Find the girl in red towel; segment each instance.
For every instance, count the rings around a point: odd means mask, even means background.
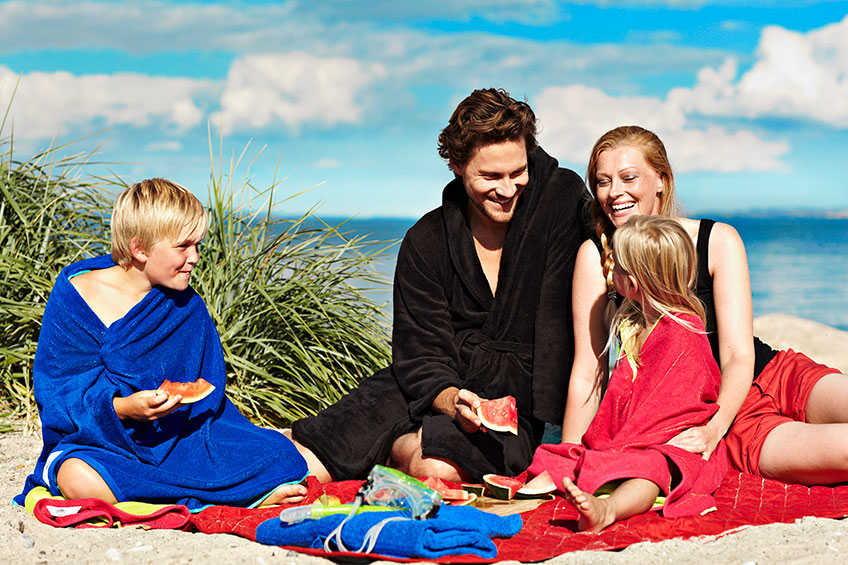
[[[722,441],[708,459],[666,443],[684,430],[706,424],[719,408],[716,403],[722,379],[704,329],[704,307],[691,289],[696,273],[696,249],[684,228],[674,220],[657,216],[635,216],[616,231],[613,240],[615,268],[612,274],[616,290],[625,299],[613,318],[612,328],[621,345],[621,353],[597,412],[580,444],[566,443],[540,446],[535,455],[530,474],[549,471],[580,515],[578,525],[581,530],[599,531],[617,521],[651,509],[660,493],[667,497],[662,512],[667,518],[699,514],[715,508],[712,496],[727,470],[727,453]],[[602,486],[613,491],[606,499],[593,496]]]

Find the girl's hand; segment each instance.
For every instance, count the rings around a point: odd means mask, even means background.
[[[667,444],[673,445],[692,453],[701,454],[705,460],[709,458],[724,435],[713,426],[708,424],[704,426],[694,427],[683,431],[667,442]]]
[[[115,397],[112,402],[117,414],[121,420],[153,421],[169,414],[179,407],[178,403],[182,399],[181,395],[169,396],[166,392],[158,390],[138,391],[127,397]]]

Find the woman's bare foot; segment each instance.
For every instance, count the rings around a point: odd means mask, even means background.
[[[307,493],[307,488],[302,484],[287,484],[279,487],[264,500],[260,506],[269,506],[277,504],[295,504],[303,501]]]
[[[578,530],[583,531],[599,532],[615,521],[615,513],[609,501],[594,496],[579,489],[567,476],[563,481],[563,487],[567,500],[576,508],[580,515],[578,522]]]

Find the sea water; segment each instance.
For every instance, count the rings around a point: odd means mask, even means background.
[[[785,313],[816,321],[848,331],[848,272],[848,219],[800,218],[761,218],[729,217],[715,219],[729,223],[737,229],[746,247],[750,272],[754,312],[755,316],[773,313]]]
[[[772,313],[783,313],[813,320],[848,331],[848,219],[836,219],[781,217],[710,216],[715,220],[728,223],[737,229],[746,247],[751,281],[754,316]],[[400,240],[416,220],[405,218],[350,220],[345,224],[344,231],[382,241]],[[390,279],[393,273],[399,244],[388,249],[375,264],[376,268]],[[392,296],[387,288],[371,294],[376,299],[389,304]]]

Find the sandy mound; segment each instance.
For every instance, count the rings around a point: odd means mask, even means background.
[[[786,349],[790,348],[803,353],[820,363],[828,365],[839,370],[844,373],[848,373],[848,333],[817,322],[783,314],[771,314],[755,318],[754,323],[754,334],[776,349]]]

